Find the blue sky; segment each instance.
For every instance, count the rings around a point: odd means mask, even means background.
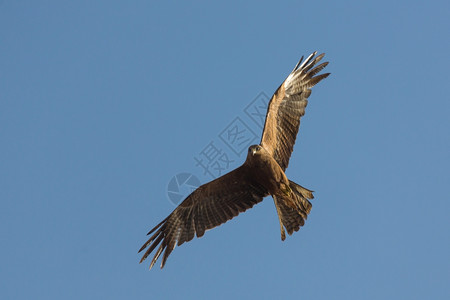
[[[175,298],[226,299],[233,298],[376,299],[447,299],[450,294],[450,207],[449,188],[450,150],[449,19],[450,5],[445,1],[289,1],[274,4],[259,1],[216,3],[205,2],[95,1],[4,1],[0,1],[0,236],[1,240],[0,297],[4,299],[74,299]],[[168,184],[176,174],[187,173],[203,183],[211,179],[195,162],[211,142],[230,158],[229,170],[243,163],[244,157],[232,151],[219,136],[238,118],[259,137],[261,131],[244,110],[262,93],[270,96],[291,70],[300,56],[316,51],[325,52],[332,75],[314,88],[287,172],[289,178],[315,191],[312,213],[303,229],[281,242],[278,221],[271,197],[229,222],[174,250],[165,268],[148,270],[148,262],[140,265],[137,251],[146,239],[145,234],[176,207],[168,195]],[[183,186],[179,193],[185,193],[190,187]]]

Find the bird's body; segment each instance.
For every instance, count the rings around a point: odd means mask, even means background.
[[[317,75],[328,63],[324,63],[314,66],[323,58],[324,54],[314,57],[317,53],[313,53],[301,64],[303,57],[300,61],[274,94],[269,104],[266,120],[260,145],[250,145],[245,162],[238,168],[214,180],[199,187],[186,198],[171,214],[147,234],[153,234],[150,238],[141,248],[139,252],[148,247],[142,258],[141,263],[159,245],[150,265],[151,269],[164,250],[161,267],[165,265],[166,260],[175,247],[193,239],[196,234],[198,238],[203,236],[206,230],[213,228],[229,220],[260,202],[269,194],[273,197],[279,220],[282,240],[285,240],[285,228],[290,235],[303,225],[311,209],[311,204],[308,199],[313,199],[312,191],[308,190],[288,179],[285,173],[293,148],[300,123],[300,119],[307,104],[307,99],[311,93],[310,88],[329,75],[329,73]]]
[[[248,178],[263,186],[269,195],[276,195],[284,193],[289,189],[289,182],[284,172],[275,160],[264,148],[259,145],[250,146],[248,154],[243,166],[244,166],[252,170],[253,178]]]

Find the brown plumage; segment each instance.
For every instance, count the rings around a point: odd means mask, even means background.
[[[249,147],[246,161],[238,168],[198,188],[187,197],[171,214],[148,233],[152,237],[140,248],[139,253],[148,247],[140,262],[144,261],[153,250],[157,249],[150,265],[151,269],[160,256],[164,252],[161,264],[162,269],[168,257],[175,247],[193,239],[196,234],[198,238],[203,236],[206,230],[219,226],[263,200],[268,194],[273,197],[279,220],[282,240],[285,240],[285,228],[290,235],[304,225],[306,219],[312,207],[308,199],[314,199],[311,191],[289,180],[284,173],[288,165],[300,124],[300,118],[304,115],[307,99],[311,93],[311,88],[320,81],[327,77],[329,73],[317,75],[328,63],[316,64],[323,58],[324,54],[318,55],[314,51],[302,64],[303,56],[297,64],[294,69],[276,91],[269,103],[265,124],[260,145],[254,145]]]

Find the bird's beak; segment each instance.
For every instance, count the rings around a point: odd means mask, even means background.
[[[252,149],[252,156],[254,156],[256,152],[256,149]]]

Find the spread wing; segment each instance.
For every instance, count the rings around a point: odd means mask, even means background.
[[[300,119],[304,114],[308,102],[307,99],[311,93],[311,88],[323,79],[327,77],[329,73],[317,75],[321,70],[327,66],[328,61],[316,66],[325,54],[321,54],[316,57],[317,52],[313,52],[302,64],[303,56],[294,69],[274,94],[269,103],[262,137],[261,144],[274,158],[284,170],[288,167],[289,161],[300,125]]]
[[[224,223],[258,203],[268,194],[263,188],[250,180],[253,176],[246,165],[242,166],[223,176],[213,181],[201,186],[192,193],[165,219],[149,232],[148,235],[153,234],[147,242],[140,248],[139,253],[149,246],[142,258],[140,262],[144,261],[153,250],[160,245],[151,262],[150,267],[151,269],[164,250],[161,266],[163,268],[168,257],[175,247],[192,240],[195,234],[199,237],[203,236],[206,230],[216,227]]]

